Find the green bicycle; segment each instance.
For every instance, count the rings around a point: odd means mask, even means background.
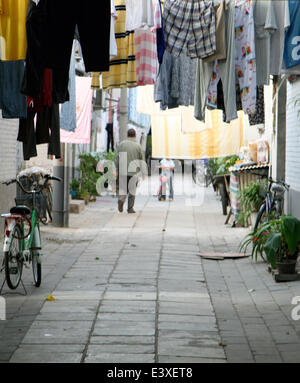
[[[34,283],[36,287],[40,286],[42,278],[41,255],[41,241],[39,221],[44,222],[44,215],[42,211],[46,209],[47,203],[46,198],[42,191],[45,185],[51,180],[61,181],[61,179],[48,175],[44,175],[45,181],[43,185],[36,184],[32,186],[32,190],[26,191],[17,178],[3,183],[8,186],[16,182],[23,192],[25,196],[16,198],[16,206],[10,209],[10,213],[1,215],[5,220],[5,231],[3,252],[4,254],[2,269],[5,269],[5,279],[9,288],[15,290],[18,286],[22,277],[23,265],[28,268],[31,262],[32,266]]]

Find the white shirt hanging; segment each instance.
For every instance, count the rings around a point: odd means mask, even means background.
[[[154,25],[154,16],[153,5],[152,0],[126,0],[126,31],[130,31],[142,28],[147,29],[151,29]]]
[[[116,40],[115,35],[115,25],[117,18],[117,14],[114,2],[114,0],[111,0],[111,19],[110,38],[110,59],[111,59],[117,56],[118,52]]]

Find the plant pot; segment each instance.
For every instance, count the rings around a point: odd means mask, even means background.
[[[75,190],[70,190],[70,192],[72,199],[74,199],[78,196],[78,192]]]
[[[294,260],[287,260],[283,262],[276,262],[278,272],[280,273],[278,274],[295,274],[296,272],[296,268],[297,260],[293,259]]]

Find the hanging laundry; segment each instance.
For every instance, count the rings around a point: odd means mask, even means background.
[[[142,28],[151,29],[154,25],[154,20],[153,7],[152,0],[126,0],[126,22],[125,27],[126,31],[131,31]]]
[[[27,117],[26,119],[20,119],[18,136],[17,140],[23,143],[23,152],[24,160],[28,160],[33,157],[37,157],[37,150],[36,145],[48,143],[48,155],[53,155],[57,158],[61,158],[60,141],[59,116],[59,104],[54,104],[50,107],[44,107],[41,111],[37,112],[34,108],[30,107],[28,108]],[[36,125],[35,122],[35,116],[36,120]]]
[[[115,24],[118,16],[116,10],[114,2],[114,0],[111,0],[111,13],[110,32],[110,49],[109,47],[110,60],[115,57],[116,57],[118,53],[116,40],[115,33]]]
[[[179,64],[178,60],[176,61],[172,55],[167,51],[165,52],[157,81],[154,87],[154,102],[160,102],[160,109],[163,110],[175,108],[179,106],[178,102],[176,98],[172,97],[171,90],[171,86],[173,67]]]
[[[69,75],[69,86],[68,88],[70,97],[69,101],[62,104],[60,112],[60,129],[68,131],[75,131],[76,127],[76,82],[75,57],[76,44],[78,43],[74,39],[73,44]]]
[[[255,39],[254,26],[253,5],[252,0],[241,0],[236,8],[235,15],[235,67],[240,87],[243,109],[246,114],[251,114],[255,112],[256,98],[256,88],[257,84],[256,77]]]
[[[285,26],[287,28],[286,30],[284,46],[284,53],[283,57],[285,66],[287,68],[291,68],[296,66],[300,64],[300,1],[293,1],[289,0],[288,5],[288,12],[289,10],[287,22]]]
[[[156,35],[156,31],[162,27],[161,21],[160,4],[157,0],[157,5],[153,4],[153,12],[155,15],[154,24],[152,30],[144,29],[143,28],[135,30],[135,49],[136,65],[137,85],[151,85],[155,83],[157,78],[158,68],[157,44]]]
[[[45,68],[47,68],[45,60],[47,45],[46,41],[48,25],[47,24],[47,0],[40,0],[37,6],[32,0],[30,0],[27,17],[26,26],[26,30],[28,46],[27,50],[25,72],[21,91],[24,94],[35,99],[39,99],[43,81]],[[64,68],[53,70],[52,76],[53,86],[53,99],[55,103],[62,103],[69,100],[68,86],[69,78],[69,63],[65,62]]]
[[[136,71],[136,80],[138,86],[154,84],[156,82],[158,69],[157,49],[156,42],[156,34],[149,30],[137,29],[134,34],[135,42]]]
[[[247,117],[249,117],[249,122],[251,126],[254,125],[264,124],[265,122],[264,95],[264,86],[258,86],[257,89],[257,95],[256,110],[254,114],[251,114]]]
[[[230,0],[225,11],[226,39],[226,59],[218,61],[219,72],[222,83],[224,95],[224,101],[226,113],[226,123],[237,118],[236,99],[236,77],[234,67],[235,69],[235,0]],[[195,103],[194,101],[195,108],[194,113],[195,117],[201,121],[205,121],[205,111],[210,83],[213,75],[215,64],[214,62],[204,63],[203,60],[197,60],[195,91]],[[215,89],[215,94],[217,94],[217,89]]]
[[[286,31],[288,30],[291,25],[290,22],[290,16],[289,1],[276,0],[272,0],[273,5],[278,29],[271,35],[270,64],[270,75],[279,75],[283,74],[292,75],[300,75],[300,64],[297,64],[290,67],[286,67],[284,58],[285,42]],[[296,50],[293,51],[297,54],[298,44],[288,47]],[[296,20],[295,27],[297,24],[298,20]]]
[[[91,77],[82,77],[76,76],[76,116],[77,120],[75,132],[68,131],[64,130],[60,130],[60,138],[62,143],[83,144],[90,144],[91,134],[92,107],[93,92],[91,88]]]
[[[71,56],[73,39],[76,25],[78,29],[85,67],[87,72],[109,70],[109,52],[111,8],[111,0],[91,0],[87,1],[81,0],[72,0],[71,6],[69,0],[46,0],[47,6],[46,12],[47,20],[47,42],[46,61],[47,67],[54,69],[64,69],[66,64],[69,65]],[[44,0],[40,0],[39,6]],[[67,70],[69,74],[69,66]]]
[[[274,5],[273,1],[267,0],[254,0],[254,12],[255,34],[256,67],[257,69],[257,85],[268,85],[270,77],[270,57],[271,53],[270,48],[271,37],[274,32],[278,29],[277,25],[277,21],[275,15]]]
[[[289,14],[288,1],[276,0],[272,0],[272,4],[273,4],[276,21],[277,28],[274,32],[271,37],[270,56],[270,75],[280,75],[281,73],[283,57],[284,42],[285,34],[285,28],[288,24],[289,20],[288,19]]]
[[[164,52],[165,50],[165,43],[163,26],[162,9],[161,4],[161,0],[156,0],[156,2],[154,12],[154,25],[156,25],[156,31],[157,51],[157,55],[159,64],[162,64]]]
[[[227,121],[225,105],[224,100],[224,95],[222,81],[218,81],[217,88],[217,93],[214,98],[210,98],[210,94],[209,93],[207,105],[208,110],[221,110],[223,113],[223,122]],[[236,110],[238,111],[243,111],[241,95],[239,84],[237,81],[235,90],[236,106]]]
[[[11,61],[24,60],[26,56],[26,35],[25,24],[28,5],[28,0],[2,0],[1,4],[0,21],[0,36],[1,56],[1,60],[6,61]]]
[[[100,72],[92,72],[92,75],[91,88],[95,90],[99,90],[101,89],[100,84],[100,74],[101,76]]]
[[[217,60],[226,59],[226,49],[225,28],[225,0],[221,0],[219,4],[215,6],[216,18],[216,51],[214,54],[203,59],[204,62],[211,62]]]
[[[116,10],[114,0],[111,0],[111,10],[110,41],[110,60],[111,60],[116,57],[117,57],[118,51],[115,33],[115,24],[117,20],[118,16]],[[92,75],[92,81],[91,85],[92,89],[99,90],[100,88],[100,72],[93,72]]]
[[[193,105],[194,101],[195,78],[197,61],[185,55],[180,55],[179,57],[175,57],[166,51],[163,58],[163,61],[155,88],[155,94],[154,98],[155,102],[161,102],[161,108],[162,110],[175,108],[181,105],[186,106]]]
[[[233,50],[235,59],[233,67],[229,67],[229,71],[227,74],[231,72],[235,81],[235,71],[240,88],[240,94],[243,107],[243,111],[247,114],[251,114],[255,112],[256,100],[256,72],[255,55],[254,32],[253,5],[251,1],[247,0],[243,0],[235,3],[235,14],[234,29],[235,33],[234,48]],[[214,65],[211,80],[207,92],[207,104],[212,107],[216,107],[217,103],[218,84],[221,78],[220,68],[223,67],[223,61],[217,60]],[[228,115],[227,108],[225,106],[226,121],[228,122],[232,120],[231,115]],[[236,112],[237,108],[231,104],[232,110]],[[236,95],[232,94],[233,98],[236,103]],[[226,90],[226,85],[223,84],[223,91]],[[224,102],[226,103],[225,99],[227,99],[224,95]],[[231,89],[232,91],[237,88],[236,87]]]
[[[212,55],[216,50],[216,32],[215,13],[213,1],[207,0],[200,1],[188,0],[166,0],[164,6],[163,16],[165,39],[166,49],[175,56],[180,55],[187,47],[188,55],[193,58],[203,58]]]
[[[110,150],[110,148],[113,153],[114,149],[114,145],[113,124],[111,123],[107,123],[106,128],[105,127],[107,134],[107,152],[111,151]]]
[[[27,118],[20,119],[19,124],[19,131],[17,140],[23,143],[23,150],[24,160],[28,160],[32,157],[37,156],[37,152],[36,145],[48,143],[48,154],[53,155],[57,158],[61,158],[60,143],[60,130],[59,105],[53,101],[53,90],[52,71],[49,69],[45,69],[43,75],[43,81],[39,99],[27,98]]]
[[[135,48],[134,41],[134,32],[125,31],[126,9],[125,0],[115,0],[116,11],[118,16],[115,27],[115,34],[117,43],[118,55],[109,62],[109,71],[102,72],[102,81],[103,89],[105,90],[113,88],[117,88],[132,87],[137,85],[136,78]]]
[[[8,61],[6,62],[0,61],[0,109],[2,109],[2,114],[3,118],[27,118],[27,105],[26,96],[20,93],[22,81],[24,74],[24,60],[20,61]]]

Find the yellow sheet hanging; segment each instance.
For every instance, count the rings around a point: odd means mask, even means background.
[[[212,128],[204,130],[200,132],[185,134],[182,132],[180,120],[176,115],[153,114],[151,117],[152,141],[152,156],[155,158],[191,159],[214,158],[238,154],[243,143],[244,122],[244,115],[242,111],[238,112],[238,118],[229,124],[222,122],[222,111],[214,111],[211,115]]]
[[[26,38],[26,17],[28,5],[28,0],[0,0],[0,35],[1,57],[2,61],[24,60],[26,57],[27,43]]]
[[[126,0],[115,0],[115,6],[117,14],[117,18],[115,26],[115,32],[118,55],[110,61],[110,70],[102,73],[102,80],[103,90],[106,90],[114,88],[134,87],[137,85],[136,78],[135,45],[134,42],[134,31],[128,32],[125,27],[126,19]]]

